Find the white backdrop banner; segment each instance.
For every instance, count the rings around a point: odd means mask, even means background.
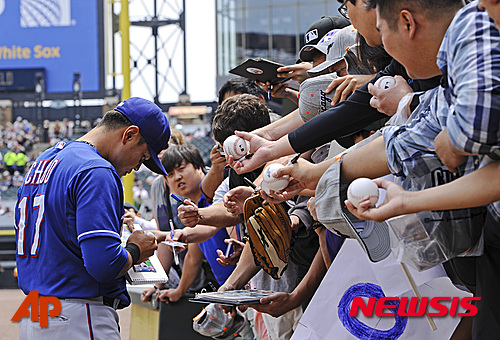
[[[379,263],[371,263],[356,240],[347,239],[310,303],[300,322],[291,340],[350,339],[395,339],[436,340],[449,339],[460,320],[459,316],[432,317],[437,327],[436,331],[432,330],[426,317],[402,317],[397,315],[390,317],[365,317],[359,310],[357,317],[349,317],[351,301],[354,296],[397,297],[415,297],[414,293],[400,263],[391,255]],[[441,266],[430,270],[419,272],[408,268],[422,297],[455,297],[464,298],[472,294],[458,289],[449,280]],[[449,308],[451,303],[441,303]]]

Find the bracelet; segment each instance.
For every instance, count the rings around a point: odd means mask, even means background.
[[[125,248],[131,256],[132,258],[132,264],[134,265],[138,263],[140,256],[140,250],[139,246],[133,243],[128,243],[125,247]]]
[[[320,222],[318,221],[314,221],[311,227],[313,229],[311,230],[316,230],[317,228],[325,226]]]

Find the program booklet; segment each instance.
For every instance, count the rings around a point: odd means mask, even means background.
[[[216,292],[200,293],[196,294],[195,298],[188,300],[192,302],[209,303],[216,303],[226,305],[237,305],[252,304],[256,304],[260,303],[260,299],[264,297],[273,295],[277,292],[267,290],[252,289],[248,290],[232,290],[228,291]]]
[[[134,265],[129,269],[126,275],[126,278],[129,284],[135,285],[144,284],[164,283],[168,281],[168,277],[157,256],[153,255],[147,260],[140,264]]]
[[[277,69],[284,66],[284,65],[262,58],[252,58],[254,59],[249,59],[229,71],[230,73],[244,77],[264,83],[268,81],[272,85],[287,81],[290,78],[281,78],[277,77]]]

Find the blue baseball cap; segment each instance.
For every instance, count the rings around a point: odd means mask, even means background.
[[[151,157],[143,164],[152,171],[157,173],[166,175],[166,171],[158,158],[158,154],[164,149],[167,148],[170,137],[170,129],[168,119],[161,109],[157,105],[150,101],[139,97],[133,97],[121,102],[113,109],[120,112],[139,128],[140,133],[146,140]]]

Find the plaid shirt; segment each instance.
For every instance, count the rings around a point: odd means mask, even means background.
[[[500,98],[497,94],[500,90],[500,38],[499,33],[485,11],[480,11],[475,2],[468,5],[458,12],[447,31],[439,52],[437,63],[443,74],[443,85],[427,92],[420,98],[421,102],[410,118],[408,125],[387,127],[382,131],[386,145],[387,162],[394,175],[408,177],[420,177],[428,173],[440,162],[435,152],[434,139],[443,129],[447,128],[452,143],[459,150],[478,155],[480,157],[468,157],[468,161],[459,168],[461,175],[476,170],[481,159],[481,165],[500,159]],[[500,217],[500,202],[496,202],[490,208]]]
[[[446,34],[438,54],[437,63],[443,73],[447,78],[447,86],[445,90],[445,97],[448,102],[450,109],[446,125],[452,144],[459,150],[478,155],[487,155],[496,160],[500,160],[500,38],[499,31],[495,28],[486,11],[480,11],[477,7],[477,1],[465,7],[453,20]]]

